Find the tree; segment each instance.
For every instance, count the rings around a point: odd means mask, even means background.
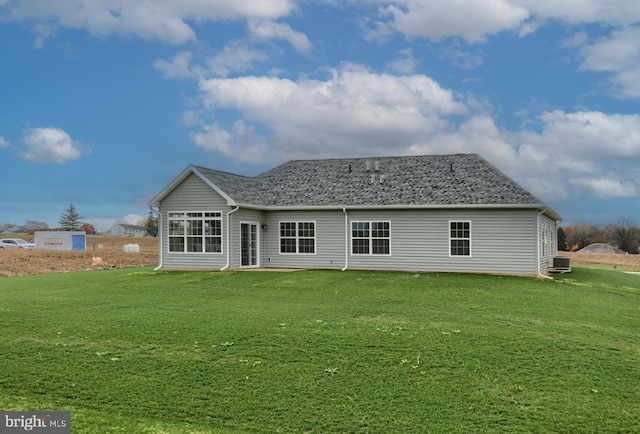
[[[74,231],[79,230],[81,225],[80,220],[85,217],[79,215],[73,203],[71,203],[67,209],[62,213],[58,222],[63,230],[70,231]]]
[[[151,210],[150,209],[148,217],[144,225],[145,227],[145,231],[148,236],[155,237],[158,235],[158,217],[154,215],[153,211]]]
[[[615,224],[605,226],[605,232],[608,242],[614,245],[618,248],[628,253],[638,253],[638,248],[640,245],[640,229],[637,227],[636,222],[631,219],[621,219]]]
[[[569,250],[573,251],[581,249],[593,243],[600,242],[605,242],[604,231],[595,226],[582,221],[581,221],[566,230],[566,242]]]
[[[566,242],[567,236],[563,228],[562,227],[558,227],[557,234],[557,250],[560,251],[564,251],[568,250],[568,247]]]
[[[81,225],[80,229],[85,232],[89,235],[95,235],[97,232],[95,228],[92,224],[86,223],[85,223]]]
[[[24,227],[27,232],[32,233],[37,230],[48,230],[49,228],[48,224],[44,222],[41,222],[33,220],[29,220],[25,221]]]

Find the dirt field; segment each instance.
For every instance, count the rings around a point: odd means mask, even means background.
[[[158,264],[158,238],[145,237],[139,238],[100,236],[87,236],[87,250],[83,252],[65,252],[41,250],[9,249],[0,250],[0,277],[91,270],[110,268],[122,268],[154,265]],[[560,252],[559,256],[570,256],[572,265],[600,265],[615,266],[627,270],[640,271],[640,255],[604,254]],[[140,253],[124,253],[122,247],[127,244],[138,244],[140,248]],[[98,260],[93,258],[101,258],[102,264]]]
[[[72,251],[31,250],[21,249],[0,249],[0,276],[16,276],[36,274],[53,273],[114,268],[138,267],[158,264],[158,239],[150,237],[133,238],[129,237],[94,236],[88,235],[86,241],[87,250],[82,252]],[[136,253],[122,252],[125,244],[138,244],[140,252]],[[93,258],[101,258],[102,262],[98,260]],[[30,237],[23,237],[26,241]]]
[[[605,254],[587,253],[565,252],[559,252],[557,256],[566,256],[571,258],[571,265],[615,265],[622,268],[635,271],[640,271],[640,255],[618,254]]]

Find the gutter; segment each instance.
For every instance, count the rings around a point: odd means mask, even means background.
[[[230,241],[231,235],[230,237],[231,232],[230,225],[230,215],[239,210],[240,209],[240,205],[236,205],[236,208],[235,208],[227,213],[227,226],[226,230],[227,234],[227,243],[226,241],[227,247],[227,255],[226,253],[227,258],[227,262],[226,265],[219,271],[223,271],[230,267]]]
[[[345,222],[345,265],[341,270],[341,271],[345,271],[348,269],[349,265],[349,238],[348,217],[347,210],[348,209],[344,208],[342,210],[344,214]]]
[[[159,244],[158,253],[158,266],[152,270],[157,271],[162,268],[162,264],[164,257],[164,250],[162,247],[162,214],[160,211],[160,207],[156,207],[158,208],[158,246]],[[150,208],[152,212],[154,207],[150,206]]]
[[[351,210],[379,210],[400,209],[404,210],[441,209],[539,209],[544,207],[545,211],[556,216],[552,209],[541,203],[533,203],[531,204],[397,204],[375,205],[347,205]],[[245,209],[249,209],[267,211],[289,211],[328,210],[345,210],[345,205],[284,205],[258,205],[247,203],[232,203],[230,206],[238,205]]]
[[[540,248],[540,216],[547,212],[546,206],[542,211],[538,212],[536,219],[536,240],[537,272],[537,276],[540,278],[550,279],[553,280],[553,277],[545,275],[541,273]]]
[[[163,248],[162,225],[162,215],[160,211],[158,206],[156,211],[158,216],[158,234],[157,234],[159,242],[159,262],[158,266],[153,270],[156,271],[162,268],[163,264]],[[149,206],[150,210],[154,213],[153,206]]]

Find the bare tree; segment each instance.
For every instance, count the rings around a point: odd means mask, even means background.
[[[604,231],[596,226],[588,223],[585,221],[580,221],[570,227],[565,229],[566,237],[566,243],[570,251],[571,250],[578,250],[596,242],[605,242]]]
[[[631,219],[628,218],[624,219],[620,219],[616,224],[612,224],[605,226],[605,233],[607,240],[618,248],[628,253],[638,253],[638,248],[640,245],[640,230],[637,226],[637,223]]]

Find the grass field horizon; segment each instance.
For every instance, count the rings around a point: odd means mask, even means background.
[[[287,273],[259,272],[155,272],[150,267],[0,278],[0,410],[71,410],[73,433],[111,432],[115,433],[424,432],[638,432],[640,428],[639,276],[575,266],[572,273],[547,280],[508,276],[409,273],[302,271]]]

